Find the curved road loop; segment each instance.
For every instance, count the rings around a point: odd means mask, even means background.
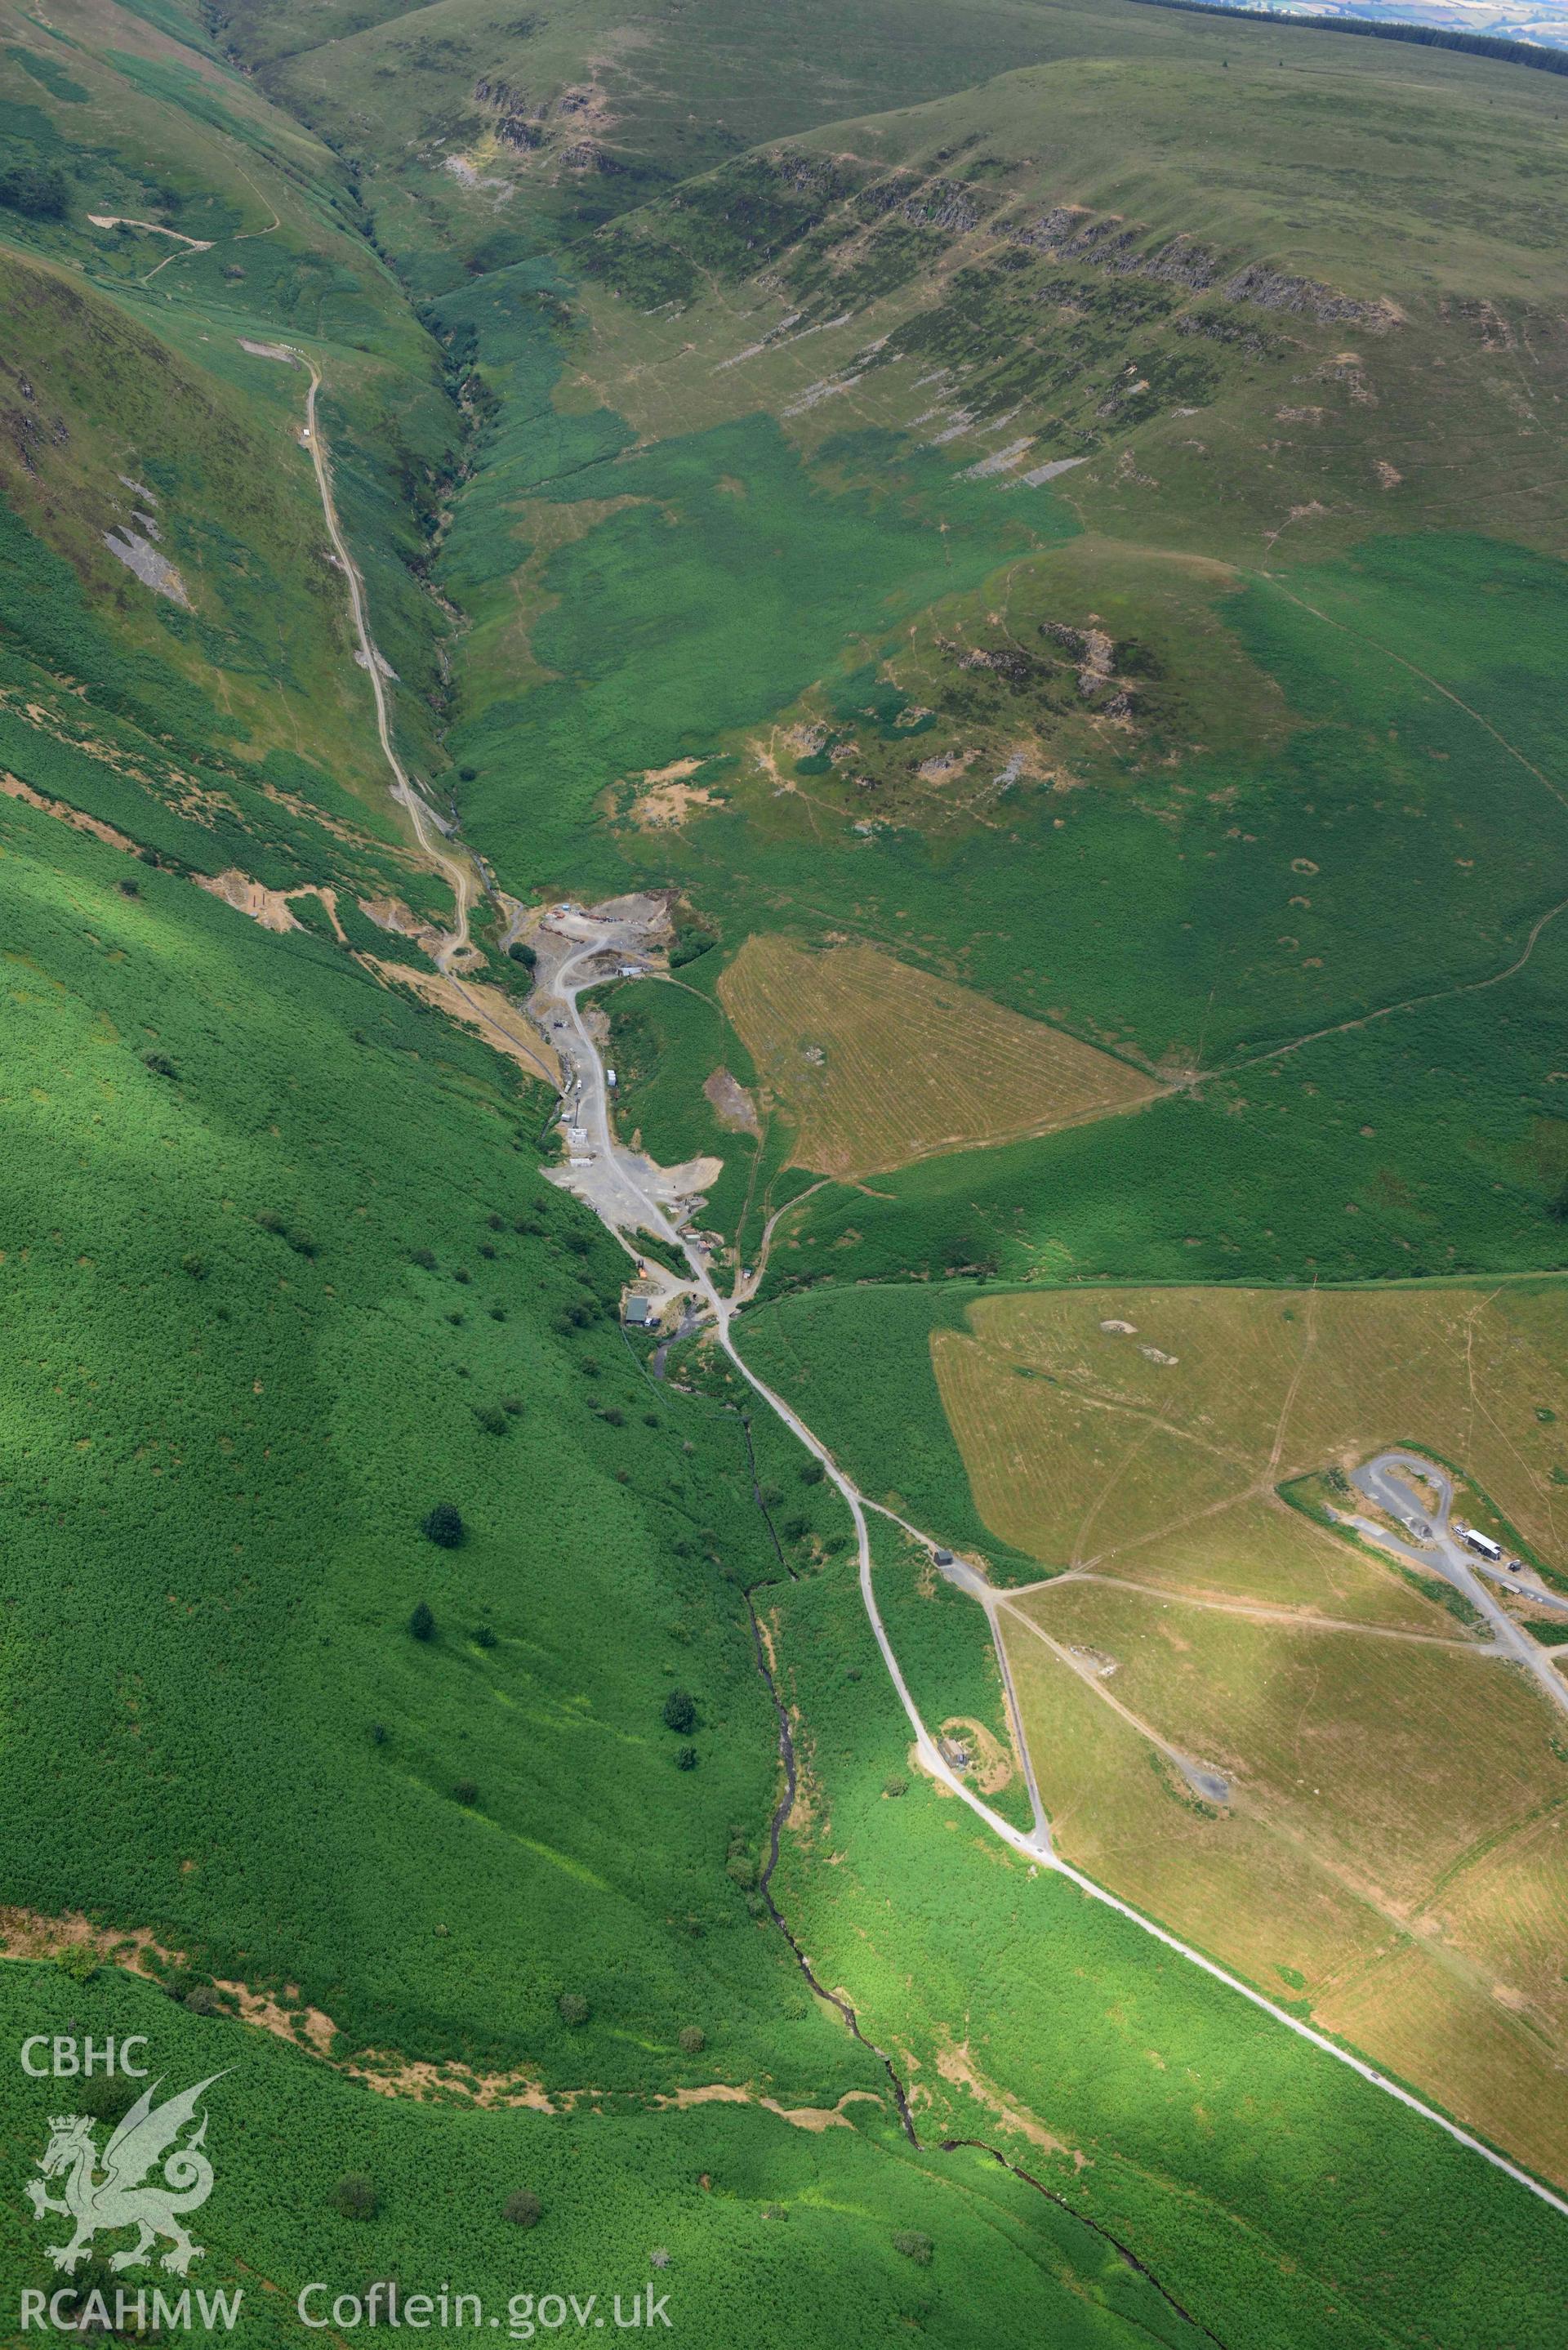
[[[894,1515],[866,1497],[807,1425],[742,1359],[730,1328],[741,1303],[720,1293],[701,1252],[659,1200],[652,1164],[618,1144],[611,1126],[605,1064],[578,998],[614,972],[606,956],[639,951],[644,921],[639,909],[618,915],[608,907],[591,913],[565,909],[545,919],[566,953],[551,973],[543,969],[530,1007],[561,1055],[563,1099],[573,1124],[591,1146],[569,1182],[634,1258],[641,1262],[635,1235],[646,1231],[688,1263],[687,1284],[663,1267],[646,1268],[668,1298],[684,1291],[711,1315],[718,1343],[739,1375],[818,1462],[846,1504],[856,1533],[860,1595],[881,1658],[913,1732],[919,1765],[1033,1866],[1051,1870],[1421,2117],[1568,2218],[1568,2201],[1486,2143],[1063,1860],[1053,1849],[1001,1640],[995,1641],[1035,1820],[1027,1833],[1002,1817],[952,1770],[919,1711],[877,1608],[867,1511]],[[354,627],[373,693],[379,739],[393,781],[392,796],[410,812],[421,847],[453,886],[458,919],[437,960],[441,968],[469,943],[469,912],[483,884],[436,839],[441,825],[405,772],[393,745],[381,661],[369,628],[363,583],[341,531],[331,487],[329,456],[317,421],[320,372],[304,354],[278,345],[271,354],[305,363],[311,377],[306,408],[308,441],[327,531],[348,581]],[[993,1631],[1000,1598],[986,1587],[980,1596]],[[936,1538],[898,1518],[904,1531],[935,1553]]]
[[[1357,1515],[1350,1521],[1355,1532],[1428,1575],[1441,1574],[1490,1626],[1497,1651],[1530,1672],[1554,1705],[1568,1713],[1568,1686],[1547,1652],[1496,1600],[1482,1579],[1483,1572],[1547,1607],[1565,1604],[1532,1575],[1529,1581],[1469,1550],[1451,1524],[1453,1480],[1440,1465],[1409,1452],[1389,1450],[1353,1472],[1351,1482],[1364,1497],[1406,1527],[1413,1538],[1408,1544],[1377,1523]],[[1440,1497],[1437,1513],[1407,1481],[1415,1476],[1434,1486]]]

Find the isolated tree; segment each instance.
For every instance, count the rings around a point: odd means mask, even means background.
[[[538,2196],[531,2190],[523,2189],[515,2190],[507,2197],[503,2206],[502,2217],[509,2222],[524,2229],[535,2227],[543,2216],[543,2205]]]
[[[454,1799],[460,1804],[471,1807],[478,1804],[480,1791],[475,1782],[465,1779],[455,1783],[452,1792]]]
[[[427,1539],[442,1548],[455,1548],[464,1541],[466,1529],[457,1506],[445,1501],[435,1504],[423,1520],[421,1530]]]
[[[412,1638],[423,1643],[434,1639],[437,1627],[433,1613],[427,1602],[422,1600],[414,1607],[408,1622],[408,1629]]]
[[[673,1731],[684,1735],[692,1731],[698,1723],[696,1702],[689,1691],[677,1688],[669,1691],[663,1702],[661,1715],[665,1726]]]
[[[934,2248],[930,2239],[919,2231],[905,2230],[895,2234],[892,2241],[895,2251],[920,2265],[930,2263]]]
[[[379,2210],[379,2197],[368,2178],[358,2174],[348,2174],[339,2180],[332,2194],[332,2207],[344,2217],[358,2220],[368,2220],[375,2217]]]
[[[576,1991],[566,1991],[560,1995],[557,2003],[558,2011],[564,2022],[570,2028],[577,2028],[586,2023],[591,2012],[589,2003],[586,1997]]]
[[[678,2035],[678,2044],[682,2054],[693,2055],[701,2052],[706,2044],[705,2034],[701,2026],[688,2025],[680,2030]]]

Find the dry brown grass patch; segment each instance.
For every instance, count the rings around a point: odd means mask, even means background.
[[[1396,1441],[1432,1451],[1472,1473],[1549,1563],[1568,1563],[1568,1284],[1553,1278],[1538,1285],[1330,1293],[1194,1289],[1058,1292],[981,1299],[970,1309],[970,1333],[937,1331],[932,1357],[943,1400],[987,1523],[1019,1547],[1050,1563],[1094,1563],[1138,1576],[1164,1544],[1183,1544],[1189,1575],[1202,1581],[1206,1550],[1228,1581],[1243,1560],[1220,1561],[1231,1505],[1314,1468],[1354,1462]]]
[[[845,945],[810,953],[785,937],[749,938],[719,983],[720,998],[768,1087],[789,1108],[798,1128],[791,1162],[838,1179],[885,1171],[929,1156],[1052,1130],[1131,1107],[1160,1091],[1157,1082],[1113,1057],[951,981],[938,978],[867,945]]]

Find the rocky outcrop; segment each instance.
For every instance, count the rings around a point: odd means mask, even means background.
[[[1147,233],[1114,215],[1095,216],[1083,207],[1059,205],[1033,220],[1010,225],[1005,232],[1010,240],[1062,264],[1101,268],[1116,275],[1151,279],[1199,292],[1212,290],[1226,301],[1309,317],[1319,324],[1355,323],[1379,333],[1398,322],[1398,314],[1386,299],[1365,300],[1260,262],[1248,264],[1221,279],[1225,265],[1213,250],[1179,234],[1152,252],[1140,248],[1140,239]]]

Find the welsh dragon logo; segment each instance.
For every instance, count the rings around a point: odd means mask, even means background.
[[[115,2272],[148,2264],[158,2239],[170,2240],[160,2264],[166,2271],[183,2276],[204,2249],[192,2241],[182,2218],[205,2203],[213,2184],[213,2168],[202,2148],[208,2119],[204,2112],[192,2134],[181,2145],[179,2134],[195,2120],[199,2100],[222,2074],[215,2074],[154,2107],[158,2080],[150,2085],[114,2128],[99,2158],[93,2119],[79,2114],[51,2117],[49,2141],[37,2164],[43,2178],[29,2181],[26,2191],[37,2219],[58,2212],[75,2222],[70,2241],[46,2249],[56,2268],[68,2274],[85,2259],[98,2232],[135,2227],[138,2239],[111,2255],[109,2265]],[[44,2181],[63,2178],[63,2196],[50,2196]],[[162,2184],[144,2184],[147,2175],[161,2160]]]

